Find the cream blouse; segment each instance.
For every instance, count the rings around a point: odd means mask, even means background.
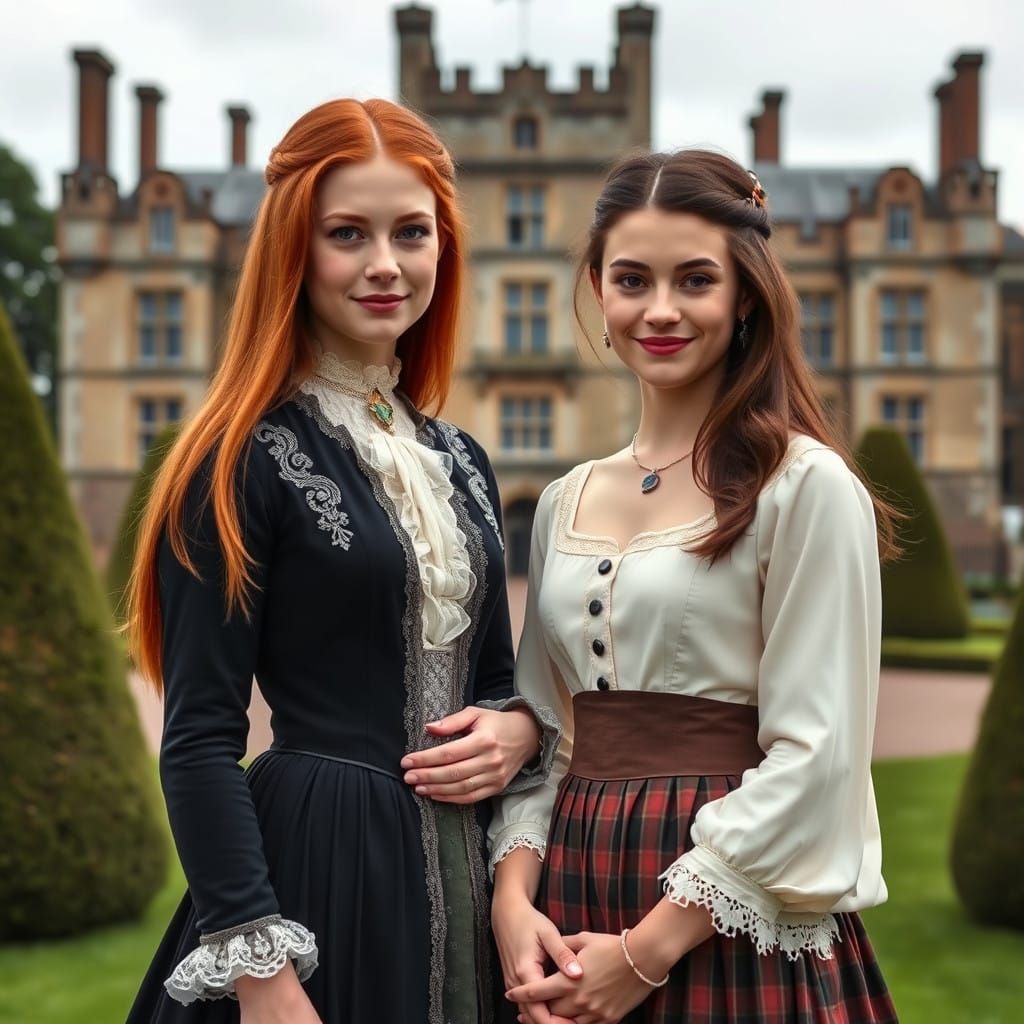
[[[870,767],[878,682],[881,608],[878,552],[872,503],[864,488],[836,453],[808,437],[797,437],[758,499],[755,519],[746,534],[712,567],[685,549],[713,524],[713,515],[674,529],[639,534],[621,551],[613,539],[582,534],[573,529],[579,500],[593,463],[578,466],[546,489],[538,504],[533,534],[526,616],[516,669],[516,692],[558,710],[565,731],[550,776],[543,787],[501,798],[489,834],[492,867],[516,847],[529,847],[543,857],[555,795],[573,753],[572,694],[597,688],[599,676],[613,689],[664,691],[757,706],[763,763],[743,774],[741,787],[700,809],[692,826],[693,849],[662,867],[666,893],[674,902],[705,906],[720,933],[748,933],[761,953],[779,947],[793,958],[806,949],[827,957],[837,930],[832,913],[869,907],[885,901],[879,830]],[[594,639],[604,642],[603,657],[593,652]],[[588,606],[597,599],[602,611],[594,616]],[[604,559],[612,564],[604,575],[597,570]]]

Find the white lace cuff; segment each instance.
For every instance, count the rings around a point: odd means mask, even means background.
[[[202,936],[199,947],[181,961],[164,984],[169,995],[186,1006],[197,999],[212,1000],[226,996],[235,997],[235,980],[243,975],[261,978],[271,977],[283,968],[288,960],[293,960],[300,981],[306,980],[317,967],[318,953],[314,935],[300,924],[272,915],[233,928]]]
[[[501,795],[509,795],[537,787],[545,781],[550,773],[553,760],[562,736],[562,728],[557,716],[551,708],[536,703],[519,694],[504,699],[479,701],[476,706],[501,711],[505,711],[520,708],[527,710],[531,713],[541,731],[540,752],[538,757],[528,765],[523,767],[513,778]]]
[[[822,959],[831,959],[833,940],[842,940],[833,914],[796,913],[784,911],[780,900],[720,860],[714,853],[698,846],[671,865],[661,876],[667,898],[681,906],[698,905],[708,910],[717,931],[727,936],[747,934],[761,955],[780,949],[791,960],[796,960],[805,951],[814,953]],[[726,868],[736,874],[739,884],[730,891],[699,874],[702,855],[718,861],[717,868]],[[721,875],[720,869],[712,874]]]
[[[493,841],[489,863],[489,870],[492,880],[496,865],[516,849],[525,848],[533,850],[542,861],[544,857],[546,848],[546,834],[541,825],[531,822],[525,822],[511,825],[503,829]]]

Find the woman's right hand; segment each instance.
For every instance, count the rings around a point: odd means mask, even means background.
[[[246,975],[238,978],[235,983],[240,1009],[240,1024],[322,1024],[321,1019],[310,1001],[296,975],[293,964],[289,961],[279,972],[269,978],[256,978]]]
[[[563,941],[557,928],[552,921],[539,911],[522,894],[502,896],[499,892],[492,903],[492,925],[501,962],[506,989],[545,977],[545,965],[550,959],[569,979],[578,980],[582,975],[582,969],[575,955]],[[574,1024],[570,1021],[552,1013],[544,1003],[520,1005],[520,1019],[531,1024]]]

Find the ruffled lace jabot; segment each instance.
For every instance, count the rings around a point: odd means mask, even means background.
[[[430,649],[446,649],[471,625],[466,606],[478,583],[471,567],[465,534],[458,526],[452,503],[451,457],[418,442],[415,426],[406,403],[393,395],[402,366],[396,358],[394,366],[368,366],[327,353],[319,358],[313,376],[301,386],[303,391],[317,398],[324,416],[334,425],[345,425],[360,456],[379,475],[383,489],[394,504],[400,523],[413,544],[423,593],[422,632],[424,645]],[[393,410],[389,429],[385,429],[367,406],[367,397],[375,388]]]

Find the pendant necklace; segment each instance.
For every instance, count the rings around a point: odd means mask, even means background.
[[[636,465],[647,473],[641,483],[641,490],[643,494],[648,494],[654,491],[661,482],[660,473],[686,459],[693,453],[693,449],[666,465],[657,468],[644,466],[637,457],[635,449],[638,433],[632,438],[631,449],[631,454]]]
[[[343,385],[331,379],[319,374],[315,374],[316,379],[331,389],[350,396],[365,399],[370,416],[376,424],[390,434],[394,434],[394,409],[391,403],[376,386],[367,391],[363,391]]]

